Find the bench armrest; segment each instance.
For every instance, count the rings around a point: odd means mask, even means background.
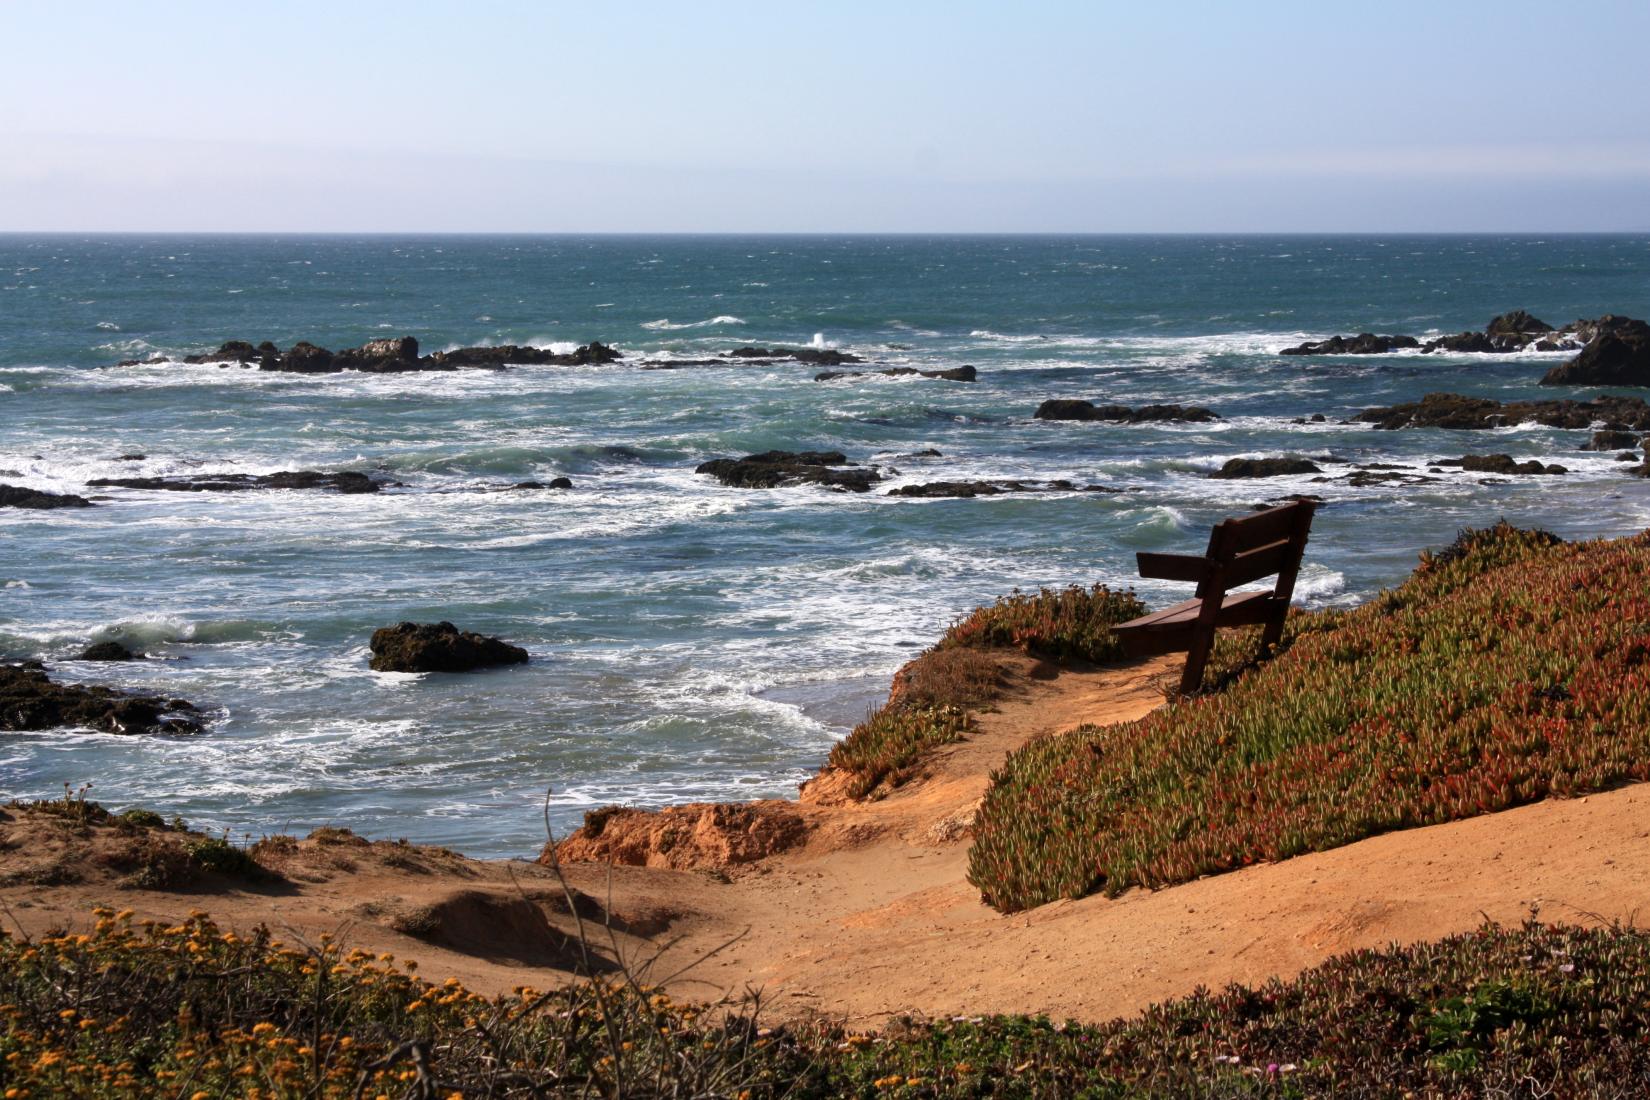
[[[1206,556],[1145,552],[1138,552],[1137,557],[1139,575],[1144,578],[1200,583],[1207,578],[1213,569],[1214,563]]]

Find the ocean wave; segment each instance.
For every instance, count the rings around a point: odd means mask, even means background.
[[[668,319],[662,319],[642,323],[640,327],[653,331],[674,331],[695,329],[726,325],[743,325],[747,323],[744,319],[731,315],[719,315],[712,318],[695,322],[673,322]]]
[[[92,643],[114,641],[135,649],[164,644],[181,643],[208,645],[261,641],[296,637],[291,632],[275,623],[238,619],[198,621],[178,615],[159,614],[117,621],[93,628],[89,636]]]

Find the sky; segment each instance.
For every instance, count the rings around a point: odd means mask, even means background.
[[[0,230],[366,232],[1530,232],[1650,230],[1650,95],[1641,64],[1650,21],[1646,0],[1304,2],[859,0],[434,2],[350,0],[225,3],[0,0]]]

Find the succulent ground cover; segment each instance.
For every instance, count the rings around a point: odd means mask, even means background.
[[[1436,943],[1343,955],[1292,979],[1194,994],[1108,1024],[1087,1026],[1035,1017],[975,1017],[896,1022],[879,1033],[856,1032],[830,1021],[765,1027],[756,1002],[689,1007],[624,976],[486,999],[453,980],[426,981],[412,965],[331,944],[285,945],[264,931],[226,932],[201,913],[170,927],[102,908],[87,931],[27,939],[0,934],[0,1093],[17,1100],[62,1096],[109,1098],[481,1097],[486,1096],[706,1098],[945,1097],[1634,1096],[1650,1072],[1650,936],[1632,929],[1492,925]]]
[[[1091,588],[1042,589],[1034,593],[1017,592],[971,612],[953,625],[935,646],[904,667],[897,676],[890,699],[833,748],[828,765],[851,776],[846,793],[857,799],[900,786],[919,772],[923,760],[930,750],[961,739],[970,724],[969,708],[991,703],[1004,685],[1004,667],[989,654],[992,649],[1012,648],[1052,660],[1100,663],[1120,659],[1123,651],[1110,627],[1146,613],[1146,608],[1131,591],[1114,591],[1098,584]]]
[[[1101,890],[1113,895],[1133,886],[1159,887],[1242,866],[1339,846],[1383,831],[1433,824],[1650,778],[1650,535],[1572,544],[1503,525],[1465,533],[1443,553],[1424,556],[1410,580],[1355,609],[1294,615],[1277,656],[1242,673],[1222,692],[1186,699],[1133,723],[1083,729],[1026,745],[999,770],[976,821],[969,876],[989,903],[1007,912]],[[1221,652],[1237,653],[1235,638]]]

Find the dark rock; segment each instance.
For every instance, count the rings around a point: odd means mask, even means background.
[[[1650,407],[1639,397],[1607,395],[1588,401],[1560,400],[1501,403],[1492,399],[1444,393],[1426,394],[1421,401],[1363,410],[1355,419],[1389,431],[1409,427],[1435,427],[1476,430],[1534,422],[1553,428],[1586,429],[1599,422],[1615,430],[1650,431]]]
[[[332,489],[344,494],[375,493],[387,484],[396,486],[401,483],[376,481],[367,474],[353,471],[330,473],[306,471],[283,471],[267,475],[256,475],[236,473],[95,479],[86,484],[95,487],[117,487],[144,490],[196,492],[224,492],[266,489]]]
[[[410,335],[369,341],[358,347],[332,351],[303,340],[284,353],[268,340],[255,347],[244,341],[230,341],[211,354],[186,357],[185,363],[256,363],[263,370],[297,373],[332,373],[346,371],[381,373],[454,370],[463,367],[499,368],[510,364],[533,365],[586,365],[611,363],[623,357],[618,351],[595,340],[570,353],[562,354],[539,348],[514,345],[464,348],[420,356],[418,341]]]
[[[874,372],[863,371],[825,372],[816,375],[813,380],[823,382],[845,378],[866,376],[872,374],[878,374],[886,376],[917,376],[928,378],[964,382],[973,382],[977,380],[976,368],[970,365],[944,370],[921,370],[909,367],[889,368]]]
[[[129,453],[116,456],[116,461],[131,462],[145,461],[147,458],[147,454],[137,453]]]
[[[1590,323],[1594,332],[1576,358],[1549,370],[1540,381],[1547,385],[1607,385],[1650,386],[1650,325],[1643,321],[1610,315]]]
[[[775,360],[790,360],[811,365],[830,366],[859,363],[865,361],[860,357],[833,349],[801,348],[768,348],[747,346],[734,349],[727,356],[734,359],[777,361]]]
[[[1459,353],[1490,353],[1503,350],[1513,350],[1522,343],[1514,337],[1514,348],[1503,348],[1495,339],[1484,333],[1478,332],[1463,332],[1456,334],[1443,336],[1427,342],[1422,350],[1429,353],[1440,350]]]
[[[1280,350],[1280,355],[1343,355],[1382,354],[1401,349],[1416,349],[1422,345],[1415,337],[1404,335],[1378,335],[1371,333],[1362,333],[1352,337],[1334,336],[1322,341],[1305,343]]]
[[[260,362],[261,369],[265,370],[304,373],[323,373],[342,370],[342,366],[335,366],[335,357],[329,350],[302,340],[293,346],[284,356],[263,358]]]
[[[486,667],[526,663],[529,659],[528,651],[495,638],[460,630],[451,623],[444,621],[432,624],[405,622],[376,630],[370,638],[370,667],[377,671],[404,672],[461,672]]]
[[[1104,421],[1128,423],[1140,423],[1158,421],[1206,422],[1219,419],[1218,415],[1207,408],[1174,404],[1149,405],[1134,409],[1121,405],[1097,406],[1086,400],[1064,399],[1051,399],[1043,402],[1034,413],[1035,419],[1077,421]]]
[[[254,362],[262,358],[260,350],[247,341],[233,340],[224,343],[214,352],[186,357],[184,361],[191,364],[198,364],[216,362]]]
[[[1497,316],[1490,321],[1485,331],[1488,336],[1507,335],[1542,334],[1555,332],[1552,326],[1534,317],[1525,310],[1519,309]]]
[[[739,488],[771,488],[794,485],[815,484],[834,489],[858,492],[868,491],[882,477],[875,469],[849,465],[845,455],[839,452],[800,452],[771,451],[735,459],[718,459],[699,464],[695,472],[711,475],[726,485]]]
[[[508,487],[513,490],[541,490],[550,489],[563,490],[570,489],[574,486],[568,477],[557,477],[546,483],[534,480],[520,482]]]
[[[186,701],[124,692],[106,687],[60,684],[51,681],[39,661],[0,666],[0,730],[42,730],[58,728],[85,728],[122,734],[199,732],[202,727],[199,712]]]
[[[1459,459],[1437,461],[1437,466],[1457,466],[1468,472],[1487,473],[1503,475],[1552,475],[1568,473],[1565,467],[1557,465],[1545,465],[1535,459],[1519,463],[1504,452],[1485,455],[1466,455]]]
[[[106,641],[88,645],[76,659],[84,661],[106,661],[119,662],[140,659],[141,655],[134,653],[125,646],[116,641]]]
[[[943,481],[909,485],[887,491],[889,496],[908,498],[968,498],[1016,493],[1029,493],[1059,491],[1070,492],[1074,491],[1115,493],[1125,490],[1102,485],[1079,486],[1068,480],[1063,479],[1042,483],[1035,483],[1016,480],[992,481]]]
[[[1218,479],[1259,478],[1310,473],[1322,473],[1321,468],[1310,460],[1299,456],[1284,456],[1280,457],[1255,459],[1234,458],[1227,461],[1219,470],[1212,472],[1207,476]]]
[[[37,509],[76,508],[93,506],[91,501],[75,494],[62,494],[19,486],[0,484],[0,507]]]
[[[1586,451],[1610,451],[1636,448],[1642,445],[1643,439],[1639,434],[1628,431],[1600,430],[1594,433],[1589,443],[1583,445],[1580,449]]]

